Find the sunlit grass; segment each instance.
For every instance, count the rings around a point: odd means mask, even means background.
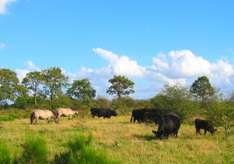
[[[169,138],[169,140],[161,140],[155,139],[151,131],[156,128],[154,125],[134,124],[129,123],[129,116],[120,116],[112,119],[84,118],[80,118],[72,120],[69,120],[65,118],[59,124],[51,123],[49,124],[45,121],[40,121],[38,125],[30,125],[29,119],[24,119],[5,122],[0,122],[0,140],[5,143],[12,153],[13,157],[19,155],[22,151],[21,145],[24,143],[27,136],[35,134],[37,136],[45,138],[48,148],[49,159],[53,159],[54,155],[66,151],[66,144],[79,134],[83,134],[86,136],[92,135],[94,140],[94,149],[105,149],[110,159],[117,159],[125,163],[135,164],[136,163],[191,163],[227,163],[234,162],[234,136],[232,135],[228,140],[224,140],[222,129],[219,129],[217,134],[213,136],[209,135],[205,136],[196,136],[194,127],[191,125],[183,124],[181,127],[178,138]]]

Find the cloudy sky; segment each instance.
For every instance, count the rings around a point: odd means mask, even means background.
[[[94,1],[88,0],[0,0],[0,67],[14,69],[21,80],[28,71],[39,70],[53,66],[59,66],[72,79],[89,78],[99,94],[106,97],[105,90],[108,85],[107,80],[114,75],[125,75],[135,81],[135,98],[149,98],[157,93],[165,83],[174,84],[179,83],[188,86],[199,76],[206,75],[211,79],[212,84],[228,95],[234,89],[234,12],[233,8],[234,4],[231,0],[177,0],[173,1],[165,0],[117,0],[98,0]]]

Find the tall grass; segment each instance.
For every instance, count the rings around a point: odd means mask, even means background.
[[[36,137],[35,136],[27,138],[25,143],[23,146],[23,152],[20,158],[18,159],[17,159],[15,163],[20,164],[44,164],[48,163],[48,149],[46,143],[44,139],[40,137]]]
[[[0,164],[11,164],[12,162],[11,156],[9,151],[5,144],[4,144],[0,142]]]
[[[57,164],[67,164],[65,163],[74,164],[110,164],[119,163],[119,162],[108,159],[104,151],[98,150],[98,151],[93,148],[92,143],[92,138],[91,136],[87,137],[83,136],[78,136],[72,141],[68,143],[68,151],[59,155],[56,155],[55,158],[54,163]]]

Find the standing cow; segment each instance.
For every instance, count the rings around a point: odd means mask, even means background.
[[[95,116],[100,117],[107,118],[111,118],[113,116],[117,116],[117,112],[113,110],[109,109],[101,108],[91,108],[91,114],[94,119]]]
[[[157,124],[158,122],[158,131],[152,131],[155,135],[157,137],[161,139],[164,138],[168,138],[169,136],[173,136],[177,137],[178,136],[178,132],[180,128],[181,123],[181,119],[180,118],[177,114],[173,113],[169,113],[160,117],[159,118]]]
[[[206,135],[207,132],[209,132],[213,135],[217,129],[215,129],[210,121],[206,120],[199,119],[195,119],[195,123],[196,135],[200,134],[201,136],[201,134],[200,130],[203,129],[204,129],[204,134]]]

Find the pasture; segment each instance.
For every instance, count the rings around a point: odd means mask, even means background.
[[[50,160],[52,160],[56,154],[63,152],[66,148],[65,146],[67,142],[76,136],[82,134],[86,136],[91,135],[93,136],[95,149],[106,150],[107,156],[111,159],[117,160],[121,163],[132,164],[136,164],[175,163],[234,163],[234,135],[232,135],[225,141],[223,137],[223,131],[219,128],[217,133],[213,136],[209,134],[206,136],[196,136],[195,133],[194,125],[182,124],[178,138],[169,137],[169,140],[160,140],[155,138],[152,133],[152,130],[155,129],[155,125],[151,124],[134,124],[129,122],[131,116],[120,116],[109,119],[95,118],[95,119],[89,117],[77,118],[71,121],[64,117],[59,124],[51,123],[49,124],[44,121],[39,121],[39,124],[35,125],[31,125],[29,119],[18,119],[11,121],[6,121],[0,122],[0,141],[5,143],[10,150],[13,156],[17,156],[21,153],[22,149],[21,147],[27,137],[34,135],[44,137],[48,146]]]

